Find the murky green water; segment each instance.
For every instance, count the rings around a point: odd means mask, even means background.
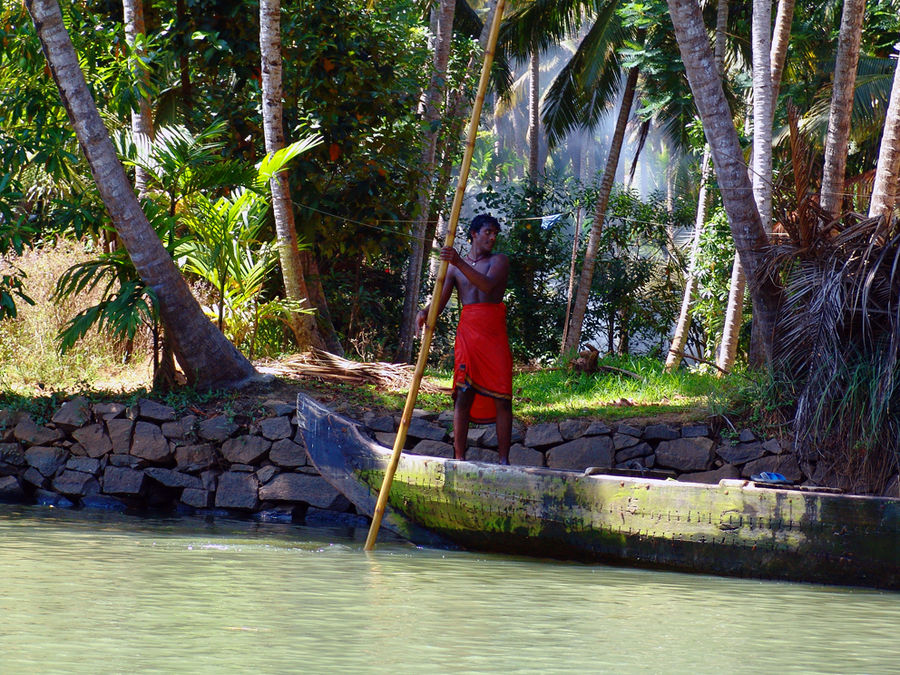
[[[900,593],[728,579],[413,548],[400,540],[382,541],[373,555],[362,552],[365,531],[193,519],[151,519],[0,505],[0,673],[59,673],[520,672],[702,673],[789,672],[875,673],[900,671]]]

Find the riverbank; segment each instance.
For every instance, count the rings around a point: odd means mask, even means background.
[[[295,415],[296,394],[303,390],[327,400],[330,396],[298,382],[279,381],[244,396],[242,406],[194,405],[181,410],[146,397],[130,405],[115,401],[91,401],[79,395],[62,402],[45,423],[38,423],[28,412],[0,410],[0,500],[68,508],[96,508],[138,512],[152,510],[246,517],[279,521],[365,525],[368,519],[356,513],[349,501],[322,478],[308,460]],[[590,467],[611,468],[688,481],[715,483],[722,479],[748,479],[763,472],[778,472],[794,484],[835,487],[838,479],[813,463],[798,461],[789,443],[773,438],[759,438],[748,429],[725,439],[706,423],[610,422],[577,418],[556,422],[515,425],[510,460],[515,464],[581,471]],[[448,458],[452,456],[451,414],[416,410],[405,445],[408,452]],[[329,404],[363,424],[368,435],[389,448],[393,445],[401,411],[356,408],[346,401],[334,400]],[[469,432],[467,460],[498,462],[494,427],[473,427]],[[896,478],[884,494],[897,495]]]

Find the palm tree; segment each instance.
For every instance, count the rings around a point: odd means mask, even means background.
[[[834,80],[829,118],[821,192],[821,204],[826,213],[836,220],[842,212],[844,184],[854,88],[859,58],[862,24],[865,11],[865,0],[844,0],[835,65]]]
[[[252,365],[205,316],[141,209],[89,91],[56,0],[26,0],[26,6],[31,16],[62,101],[90,166],[98,189],[114,225],[142,279],[158,300],[162,319],[176,356],[190,384],[202,388],[234,385],[245,382],[257,375]]]
[[[123,10],[126,41],[133,53],[133,74],[141,90],[137,108],[132,111],[131,119],[132,135],[139,152],[145,155],[153,138],[153,125],[149,100],[145,93],[149,87],[149,78],[146,70],[137,61],[147,53],[143,41],[145,34],[145,26],[142,0],[123,0]],[[146,193],[148,177],[146,170],[138,163],[135,167],[135,188],[140,198]]]
[[[900,58],[895,66],[893,84],[885,121],[869,212],[869,217],[882,217],[889,223],[895,206],[900,195],[900,187],[897,182],[900,178]],[[900,51],[900,43],[896,47]]]
[[[266,151],[271,154],[281,150],[285,144],[283,124],[282,56],[280,28],[281,0],[260,0],[260,44],[262,64],[262,113]],[[284,172],[279,172],[270,179],[270,184],[279,255],[286,296],[291,301],[308,310],[311,305],[299,249],[288,177]],[[301,351],[310,348],[325,349],[326,343],[318,329],[315,317],[308,312],[291,312],[289,323]]]
[[[722,81],[715,68],[713,54],[699,7],[691,0],[667,0],[676,36],[688,78],[711,150],[724,206],[728,216],[737,251],[747,274],[753,304],[755,320],[760,322],[764,338],[763,353],[766,363],[771,361],[776,315],[780,297],[780,289],[772,278],[762,273],[764,251],[768,238],[753,197],[752,190],[738,137],[722,86]]]

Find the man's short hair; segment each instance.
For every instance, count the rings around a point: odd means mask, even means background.
[[[478,232],[483,228],[487,226],[494,226],[499,232],[500,228],[499,221],[493,216],[489,214],[479,214],[473,218],[468,229],[468,238],[470,242],[474,234]]]

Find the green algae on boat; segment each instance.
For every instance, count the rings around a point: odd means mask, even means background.
[[[417,543],[454,545],[481,550],[739,576],[900,589],[900,500],[764,487],[746,480],[723,480],[717,485],[459,461],[403,454],[394,477],[384,525]],[[345,494],[361,512],[371,515],[391,453],[364,435],[358,425],[301,394],[298,398],[298,415],[310,458],[324,478]]]

